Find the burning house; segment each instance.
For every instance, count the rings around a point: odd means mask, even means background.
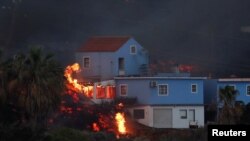
[[[76,55],[76,61],[80,64],[79,71],[77,71],[76,76],[77,80],[69,80],[73,83],[76,83],[81,85],[82,92],[95,103],[100,103],[106,101],[111,101],[117,98],[136,98],[138,102],[134,105],[132,105],[127,109],[136,121],[149,127],[162,128],[188,128],[192,126],[204,126],[203,83],[204,78],[200,77],[180,76],[171,77],[161,76],[149,76],[148,73],[149,59],[147,51],[135,40],[131,37],[93,37],[88,39],[84,45],[77,50]],[[96,124],[92,124],[95,130],[99,130]],[[118,120],[120,115],[116,115]]]

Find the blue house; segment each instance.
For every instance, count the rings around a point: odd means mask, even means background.
[[[147,50],[140,45],[134,38],[125,36],[121,36],[109,37],[104,36],[102,37],[92,37],[88,39],[84,45],[77,50],[76,55],[76,61],[80,64],[81,68],[81,74],[83,79],[84,76],[84,80],[80,81],[90,81],[95,82],[112,79],[116,76],[138,76],[147,75],[147,70],[149,59]]]
[[[217,87],[217,91],[218,93],[220,88],[224,88],[226,86],[231,86],[236,90],[237,90],[239,95],[237,95],[236,100],[237,101],[241,101],[245,103],[243,104],[247,104],[250,103],[250,78],[225,78],[221,79],[218,79]]]
[[[249,103],[250,103],[250,78],[221,78],[219,79],[208,79],[204,81],[204,86],[205,90],[204,95],[204,103],[207,109],[206,110],[207,115],[206,116],[206,121],[210,121],[214,122],[217,120],[220,110],[219,110],[223,105],[223,103],[220,103],[219,100],[219,90],[225,88],[225,86],[230,86],[237,90],[238,94],[236,97],[236,101],[240,101],[244,103],[245,105]],[[216,111],[216,113],[210,114],[207,113],[210,112],[211,112],[211,107],[213,108],[212,111],[212,112]]]
[[[148,52],[136,40],[131,37],[93,37],[89,38],[83,46],[76,51],[76,61],[81,65],[81,71],[80,82],[93,82],[93,91],[91,90],[93,96],[92,99],[95,103],[100,103],[104,101],[111,101],[117,97],[137,97],[137,105],[127,108],[138,122],[150,127],[161,128],[188,128],[192,126],[204,126],[204,86],[203,82],[205,78],[201,77],[191,77],[186,75],[176,74],[172,75],[168,74],[159,74],[153,77],[149,77],[148,72],[148,67],[149,59]]]
[[[117,97],[133,97],[137,98],[138,105],[128,108],[131,114],[138,122],[147,126],[158,128],[188,128],[192,126],[204,126],[204,91],[204,86],[203,82],[205,78],[201,77],[115,77],[116,87],[116,91]]]

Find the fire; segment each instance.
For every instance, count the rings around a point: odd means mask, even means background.
[[[72,64],[74,65],[68,66],[67,66],[64,72],[64,76],[65,76],[69,84],[70,84],[74,87],[72,88],[71,86],[71,89],[80,93],[84,93],[87,97],[92,97],[93,93],[93,86],[85,86],[79,83],[78,80],[73,78],[72,76],[73,72],[79,72],[80,70],[80,65],[77,63]]]
[[[119,133],[122,134],[126,134],[127,130],[126,132],[125,121],[124,113],[122,113],[118,112],[118,114],[117,112],[115,117],[118,128]]]
[[[93,123],[92,126],[93,130],[97,132],[100,131],[100,127],[96,124],[98,123]]]
[[[127,136],[128,135],[128,131],[126,126],[125,124],[126,120],[125,119],[125,115],[123,111],[125,109],[121,109],[125,106],[121,103],[120,103],[116,105],[112,111],[115,110],[115,115],[109,114],[106,113],[102,111],[99,113],[98,114],[98,121],[92,123],[92,130],[96,132],[103,130],[110,132],[111,132],[115,133],[117,138],[120,138],[121,134],[123,137],[123,135]]]
[[[81,70],[80,69],[80,67],[78,63],[74,63],[73,65],[69,66],[67,66],[65,70],[64,75],[67,79],[67,81],[71,84],[77,89],[80,91],[82,91],[82,87],[79,83],[78,85],[77,79],[73,79],[72,74],[73,72]]]
[[[118,134],[117,137],[119,137],[119,135],[125,135],[127,134],[127,130],[125,126],[125,116],[123,112],[122,113],[124,106],[121,102],[118,105],[114,107],[114,110],[119,111],[121,112],[116,112],[115,116],[110,114],[105,114],[101,112],[98,115],[98,121],[97,121],[93,123],[89,126],[93,131],[98,132],[102,130],[104,130]],[[93,97],[93,91],[94,87],[95,86],[90,83],[89,83],[85,85],[81,83],[78,82],[78,80],[73,78],[73,73],[81,71],[80,70],[80,65],[77,63],[75,63],[72,65],[67,66],[64,72],[64,76],[66,77],[68,84],[67,83],[68,89],[68,90],[67,94],[71,96],[73,100],[74,103],[78,103],[80,100],[79,93],[84,93],[85,96],[91,98]],[[96,88],[98,92],[97,94],[98,98],[105,98],[109,99],[115,97],[115,86],[113,86],[109,85],[105,87],[100,85],[99,87],[99,84]],[[62,102],[61,111],[62,112],[66,113],[71,114],[75,111],[82,111],[82,107],[78,107],[75,109],[65,106],[65,102]],[[89,113],[92,114],[95,112],[89,109]]]

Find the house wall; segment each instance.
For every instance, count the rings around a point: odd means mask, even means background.
[[[208,80],[204,80],[204,103],[205,105],[216,104],[217,102],[217,79],[206,79]]]
[[[115,57],[114,66],[116,66],[114,71],[116,72],[115,75],[116,77],[118,74],[118,58],[123,57],[125,60],[125,74],[126,76],[133,75],[140,75],[140,68],[142,64],[147,64],[148,66],[149,60],[149,59],[147,51],[136,41],[132,38],[131,38],[116,52]],[[137,53],[135,54],[130,54],[130,47],[131,45],[135,45],[137,49]]]
[[[80,65],[81,69],[82,77],[98,77],[101,79],[99,80],[112,79],[114,76],[114,53],[110,52],[77,52],[76,55],[76,60]],[[85,57],[89,57],[90,59],[90,67],[88,68],[83,68],[83,58]]]
[[[127,84],[128,88],[128,93],[126,97],[137,97],[138,103],[143,104],[203,104],[203,80],[201,79],[191,79],[193,80],[187,79],[136,79],[126,79],[119,78],[121,79],[116,79],[116,92],[118,97],[121,97],[120,92],[120,85],[123,84]],[[168,93],[170,93],[166,96],[159,96],[158,93],[158,86],[154,88],[149,87],[149,82],[153,80],[157,82],[157,84],[167,84],[168,86]],[[191,84],[197,84],[198,86],[198,92],[196,93],[192,93],[191,90]]]
[[[195,110],[195,121],[197,121],[198,125],[198,127],[200,127],[204,126],[204,107],[202,106],[175,106],[177,107],[173,107],[173,128],[189,128],[190,118],[189,120],[190,116],[189,118],[190,114],[190,111],[188,110]],[[187,119],[181,119],[180,116],[180,110],[182,109],[187,110]]]
[[[128,93],[126,97],[136,97],[138,102],[138,103],[143,104],[149,104],[153,89],[150,89],[149,85],[149,81],[145,80],[115,80],[116,82],[116,89],[117,97],[124,97],[120,95],[120,85],[123,84],[127,84],[128,88]]]
[[[227,85],[232,85],[236,86],[236,90],[238,90],[239,94],[236,98],[237,101],[242,101],[246,104],[248,104],[250,101],[250,96],[247,95],[247,85],[250,85],[250,82],[218,82],[217,92],[219,93],[219,89],[225,87]]]
[[[138,107],[130,108],[129,111],[133,117],[133,110],[136,109],[144,109],[145,111],[145,118],[143,119],[135,120],[138,122],[142,124],[150,127],[159,128],[168,128],[170,127],[164,127],[164,125],[160,127],[154,125],[154,118],[162,118],[160,117],[154,117],[154,110],[157,109],[171,109],[172,111],[172,126],[171,128],[189,128],[190,126],[189,127],[190,120],[189,110],[195,110],[195,120],[199,128],[204,126],[204,106],[136,106]],[[187,118],[185,119],[181,119],[180,114],[180,110],[187,110]]]
[[[140,73],[140,69],[139,69],[142,64],[148,64],[148,55],[144,48],[137,42],[132,38],[131,38],[124,44],[123,44],[121,48],[115,52],[76,52],[75,57],[76,55],[76,61],[80,64],[81,68],[82,77],[97,77],[101,79],[99,80],[106,80],[111,79],[116,76],[118,76],[118,58],[123,57],[125,60],[125,75],[139,75]],[[83,57],[90,57],[90,68],[83,68]],[[130,54],[130,46],[132,45],[136,45],[137,50],[137,54]]]
[[[151,110],[150,106],[136,106],[138,107],[128,108],[128,109],[130,113],[132,116],[133,117],[134,117],[133,112],[134,109],[144,109],[144,113],[145,117],[144,119],[136,119],[137,122],[150,127],[153,127],[152,123],[150,121],[154,120],[153,119],[152,114],[152,108]]]

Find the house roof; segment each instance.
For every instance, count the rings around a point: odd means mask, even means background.
[[[222,78],[217,80],[220,82],[250,82],[250,78]]]
[[[86,41],[87,42],[76,51],[81,52],[114,52],[118,50],[122,45],[128,41],[131,37],[127,36],[116,36],[112,37],[108,36],[101,36],[99,37],[91,37]]]
[[[208,78],[204,77],[114,77],[114,79],[119,80],[143,80],[147,79],[145,80],[150,79],[150,80],[153,79],[153,80],[160,79],[158,80],[162,79],[160,80],[164,79],[168,79],[168,80],[172,79],[179,80],[177,79],[181,80],[185,79],[186,80],[190,79],[188,80],[204,80]]]
[[[188,104],[182,103],[184,104],[140,104],[126,105],[127,108],[136,108],[149,106],[154,107],[158,106],[156,107],[165,106],[204,106],[204,104],[196,104],[198,103],[194,104],[196,103],[192,104]]]

